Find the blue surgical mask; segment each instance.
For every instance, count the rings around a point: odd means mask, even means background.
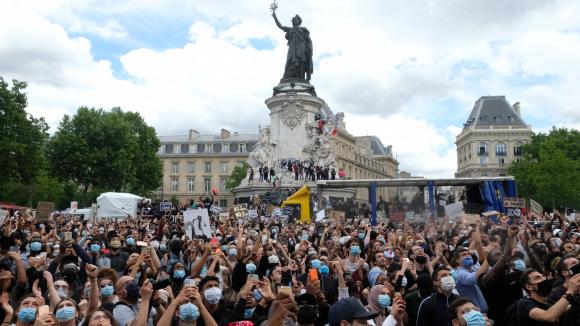
[[[182,320],[187,322],[197,320],[200,314],[199,310],[197,306],[191,303],[188,303],[180,305],[179,310],[179,318]]]
[[[359,255],[361,252],[361,250],[359,246],[351,246],[351,249],[350,250],[351,254],[355,255]]]
[[[168,249],[167,248],[166,244],[160,244],[159,248],[160,252],[164,252]]]
[[[462,261],[462,266],[467,269],[470,269],[471,267],[474,263],[473,258],[470,256],[466,257],[464,257]]]
[[[228,248],[228,246],[226,245],[222,245],[221,248],[222,253],[223,252],[227,252]]]
[[[358,236],[360,240],[364,239],[366,234],[363,232],[359,232]]]
[[[232,257],[237,255],[237,249],[235,248],[230,248],[228,251],[228,255]]]
[[[74,306],[66,306],[61,308],[56,311],[56,317],[59,322],[66,322],[71,320],[75,318],[76,314],[76,310]]]
[[[522,271],[526,271],[526,265],[524,261],[520,259],[518,259],[513,261],[514,267],[517,270]]]
[[[309,238],[308,234],[303,234],[301,238],[302,240],[306,240],[306,242]]]
[[[18,316],[18,320],[22,321],[24,323],[31,323],[35,321],[37,312],[37,309],[33,307],[28,307],[20,309],[17,315]]]
[[[320,273],[325,276],[329,274],[330,270],[328,266],[326,265],[322,265],[319,269]]]
[[[484,317],[482,313],[476,310],[471,310],[471,311],[465,314],[463,314],[463,318],[465,319],[466,323],[467,326],[485,326],[486,322]]]
[[[378,297],[378,302],[380,307],[384,309],[391,305],[391,299],[389,295],[385,294],[380,294]]]
[[[454,269],[453,268],[450,272],[450,274],[456,282],[457,278],[457,271]]]
[[[180,269],[176,269],[178,270],[175,270],[173,276],[175,277],[173,278],[182,279],[185,277],[185,270]]]
[[[108,297],[114,294],[114,289],[112,285],[106,285],[106,286],[100,289],[100,293],[102,297]]]
[[[30,244],[30,249],[33,251],[40,251],[42,248],[42,243],[38,242],[35,241]]]
[[[96,244],[91,244],[90,248],[91,252],[96,253],[98,253],[100,249],[100,245]]]
[[[127,238],[126,243],[128,244],[126,245],[133,246],[135,243],[135,239],[133,238]]]
[[[313,268],[319,269],[322,266],[321,261],[317,259],[313,259],[311,262],[312,269]]]
[[[249,319],[253,316],[255,308],[256,307],[251,307],[253,308],[246,308],[244,311],[244,317],[245,319]]]
[[[247,265],[246,263],[246,270],[248,274],[254,274],[256,271],[256,265],[252,263],[248,263]]]

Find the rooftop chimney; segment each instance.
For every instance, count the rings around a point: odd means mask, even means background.
[[[513,104],[513,107],[516,112],[519,115],[517,116],[521,116],[520,102],[517,102]]]
[[[193,129],[190,129],[189,132],[189,139],[192,140],[198,136],[199,134],[199,132]]]
[[[220,138],[225,139],[230,137],[230,131],[229,131],[226,129],[222,128],[221,131]]]

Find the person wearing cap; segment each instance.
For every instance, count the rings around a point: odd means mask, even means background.
[[[368,325],[368,321],[371,321],[380,314],[376,312],[372,312],[365,308],[361,301],[357,298],[346,298],[337,301],[331,308],[329,314],[329,326],[364,326]]]

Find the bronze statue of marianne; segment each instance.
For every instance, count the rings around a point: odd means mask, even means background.
[[[275,13],[275,9],[277,8],[277,4],[274,2],[271,7],[272,15],[277,26],[286,33],[285,37],[288,41],[288,50],[284,74],[283,79],[300,79],[310,81],[313,70],[313,64],[312,60],[313,48],[309,31],[305,27],[301,27],[302,19],[297,15],[292,18],[292,27],[283,26],[279,21]]]

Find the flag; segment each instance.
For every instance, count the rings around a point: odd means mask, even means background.
[[[331,132],[331,134],[332,136],[336,136],[337,132],[336,126],[335,128],[334,126]]]

